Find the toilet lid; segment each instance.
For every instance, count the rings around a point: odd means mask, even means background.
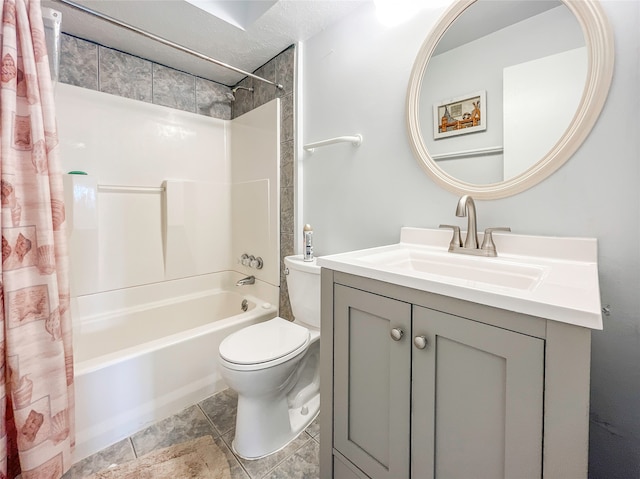
[[[253,325],[231,334],[222,341],[219,348],[220,356],[227,361],[238,364],[258,364],[278,359],[306,346],[310,340],[309,330],[284,319],[278,317],[271,320]]]

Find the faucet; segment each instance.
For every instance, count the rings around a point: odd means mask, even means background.
[[[236,282],[236,286],[238,286],[251,285],[255,283],[255,276],[252,275],[244,278]]]
[[[468,217],[467,235],[464,244],[464,248],[473,249],[478,249],[477,225],[475,204],[473,198],[469,195],[464,195],[459,199],[455,213],[457,217]]]
[[[507,227],[495,227],[485,229],[482,245],[478,248],[477,223],[476,210],[473,198],[469,195],[463,195],[459,200],[456,209],[456,217],[468,217],[467,234],[463,245],[459,226],[441,224],[439,228],[451,228],[453,231],[453,236],[450,243],[448,251],[450,252],[492,257],[497,256],[496,247],[491,234],[495,231],[512,231]]]

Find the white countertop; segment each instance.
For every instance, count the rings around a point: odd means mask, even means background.
[[[597,263],[597,240],[593,238],[567,238],[493,233],[498,255],[495,259],[447,252],[452,231],[436,229],[402,228],[400,243],[339,254],[317,257],[317,264],[322,267],[420,290],[592,329],[602,329],[602,320]]]

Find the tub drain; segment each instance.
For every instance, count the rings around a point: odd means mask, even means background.
[[[245,299],[244,299],[241,304],[241,308],[243,312],[246,312],[248,309],[248,301]]]

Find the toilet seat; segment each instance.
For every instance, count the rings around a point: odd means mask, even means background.
[[[269,368],[287,361],[305,351],[310,342],[310,333],[308,329],[279,317],[247,327],[228,336],[220,343],[219,352],[221,360],[226,367],[236,370],[255,370]]]

